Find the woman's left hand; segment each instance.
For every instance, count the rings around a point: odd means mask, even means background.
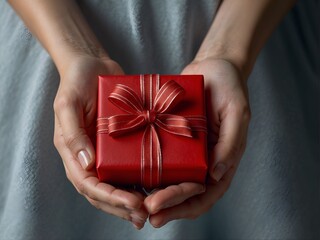
[[[150,214],[149,221],[155,227],[162,227],[171,220],[180,219],[194,219],[206,212],[220,199],[230,186],[233,177],[235,173],[245,148],[250,115],[250,111],[246,84],[233,64],[225,60],[219,59],[206,59],[201,61],[192,63],[183,70],[182,74],[204,74],[206,91],[209,144],[209,175],[205,186],[195,183],[182,183],[178,185],[173,185],[152,194],[145,199],[144,203]]]

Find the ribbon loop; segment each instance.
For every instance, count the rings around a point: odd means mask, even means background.
[[[182,99],[184,94],[184,90],[179,84],[172,80],[171,80],[167,82],[160,88],[160,89],[155,98],[154,103],[154,110],[159,113],[163,113],[168,111],[178,104]]]
[[[142,113],[147,123],[150,124],[154,123],[157,117],[157,113],[153,110],[144,110],[143,113]]]
[[[143,111],[143,107],[141,98],[129,87],[122,84],[116,84],[115,88],[108,98],[113,104],[124,111],[128,113],[139,113]]]

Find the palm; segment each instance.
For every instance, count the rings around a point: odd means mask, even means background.
[[[200,73],[204,75],[206,92],[206,98],[209,133],[209,150],[212,150],[214,146],[223,140],[223,137],[225,133],[222,124],[225,117],[230,111],[236,111],[249,113],[247,89],[244,82],[242,81],[237,69],[230,63],[224,60],[214,60],[208,60],[198,63],[194,63],[189,65],[183,70],[182,74],[191,74]]]
[[[62,94],[66,95],[70,98],[74,98],[77,103],[78,107],[83,110],[77,112],[80,114],[79,119],[82,119],[81,126],[87,130],[90,137],[94,140],[95,133],[96,113],[97,105],[96,107],[97,99],[97,79],[98,75],[104,75],[123,74],[123,72],[119,65],[109,59],[105,60],[97,59],[93,57],[85,57],[87,58],[82,58],[75,64],[71,66],[67,74],[61,77],[67,80],[68,88],[64,88],[63,84],[60,88],[67,89],[68,92],[63,91]],[[57,98],[61,92],[58,90]],[[80,98],[77,96],[81,96]]]

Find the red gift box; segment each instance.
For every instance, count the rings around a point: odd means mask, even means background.
[[[204,83],[202,75],[153,75],[111,76],[99,76],[97,126],[96,159],[96,166],[99,180],[105,182],[116,185],[138,185],[149,189],[187,182],[193,182],[204,183],[207,171],[207,139],[204,94]]]

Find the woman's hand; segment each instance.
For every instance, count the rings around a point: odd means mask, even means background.
[[[253,67],[255,60],[268,37],[274,28],[284,15],[292,6],[296,0],[275,1],[269,0],[262,0],[258,1],[244,0],[239,1],[223,0],[220,5],[209,30],[199,49],[194,61],[183,70],[182,74],[203,74],[205,79],[207,104],[207,113],[209,128],[209,176],[205,187],[205,192],[201,193],[204,189],[201,185],[193,183],[184,183],[155,192],[146,198],[144,202],[150,214],[150,223],[156,227],[161,227],[171,220],[185,218],[195,218],[209,210],[220,197],[226,192],[229,187],[245,148],[250,114],[246,81]]]
[[[250,113],[246,83],[242,78],[234,65],[226,60],[211,58],[199,61],[195,61],[189,65],[183,70],[182,74],[203,74],[205,81],[208,124],[209,150],[209,176],[205,187],[194,183],[184,183],[174,186],[170,186],[164,190],[160,190],[152,194],[145,199],[145,205],[150,214],[150,223],[155,227],[161,227],[171,220],[185,218],[192,219],[196,218],[210,209],[215,203],[226,192],[230,185],[237,168],[242,155],[245,149]]]
[[[99,182],[96,172],[92,167],[95,165],[95,152],[92,141],[94,141],[95,135],[96,118],[97,86],[98,75],[105,74],[124,74],[119,65],[107,57],[101,58],[82,54],[77,54],[71,64],[64,67],[65,72],[60,73],[61,77],[60,85],[54,102],[55,120],[54,143],[62,158],[67,177],[77,190],[81,194],[93,205],[97,208],[103,211],[130,221],[139,229],[142,228],[149,214],[144,210],[143,205],[144,196],[137,192],[118,189],[108,184]]]

